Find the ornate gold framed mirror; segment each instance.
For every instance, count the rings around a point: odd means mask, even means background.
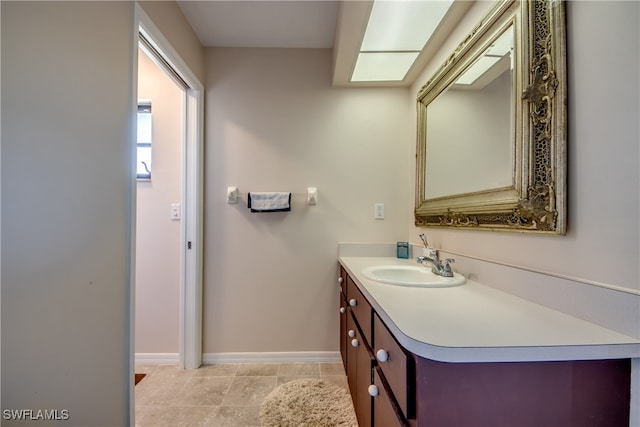
[[[417,226],[428,226],[556,234],[566,234],[566,44],[564,2],[555,0],[503,0],[498,2],[449,57],[438,71],[420,90],[417,97],[417,162],[415,222]]]

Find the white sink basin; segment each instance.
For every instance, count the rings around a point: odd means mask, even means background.
[[[423,287],[449,287],[458,286],[464,284],[466,280],[464,276],[454,273],[454,277],[444,277],[437,275],[432,272],[430,267],[420,266],[394,265],[378,266],[365,268],[362,272],[364,276],[371,280],[383,283],[402,286]]]

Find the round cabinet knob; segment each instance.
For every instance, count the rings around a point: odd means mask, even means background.
[[[340,277],[337,279],[338,283],[341,283],[339,284],[343,283],[343,279],[344,278]]]
[[[354,338],[351,342],[352,347],[358,347],[359,343],[359,341],[358,340]]]
[[[348,332],[348,336],[354,338],[355,336],[355,331],[353,330],[349,330]]]
[[[349,302],[349,305],[353,307],[355,307],[357,305],[357,301],[355,299],[351,299]]]
[[[340,313],[343,314],[347,311],[346,310],[345,307],[340,307]]]
[[[386,362],[389,358],[388,352],[383,349],[379,349],[376,353],[376,357],[378,361],[382,362]]]
[[[378,396],[379,392],[378,387],[375,385],[373,384],[368,387],[368,391],[370,395],[371,396],[373,397]]]

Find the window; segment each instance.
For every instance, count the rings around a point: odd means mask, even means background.
[[[138,101],[137,124],[137,180],[151,180],[152,160],[152,120],[151,101]]]

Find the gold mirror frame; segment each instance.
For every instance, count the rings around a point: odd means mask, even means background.
[[[564,235],[566,231],[566,72],[565,2],[554,0],[503,0],[491,10],[448,58],[439,70],[420,90],[417,97],[418,124],[415,225],[421,227],[453,227],[469,229],[526,232]],[[512,186],[484,191],[425,199],[426,135],[426,121],[427,106],[440,94],[510,25],[514,25],[514,74],[513,91],[515,98],[513,144],[514,161]]]

